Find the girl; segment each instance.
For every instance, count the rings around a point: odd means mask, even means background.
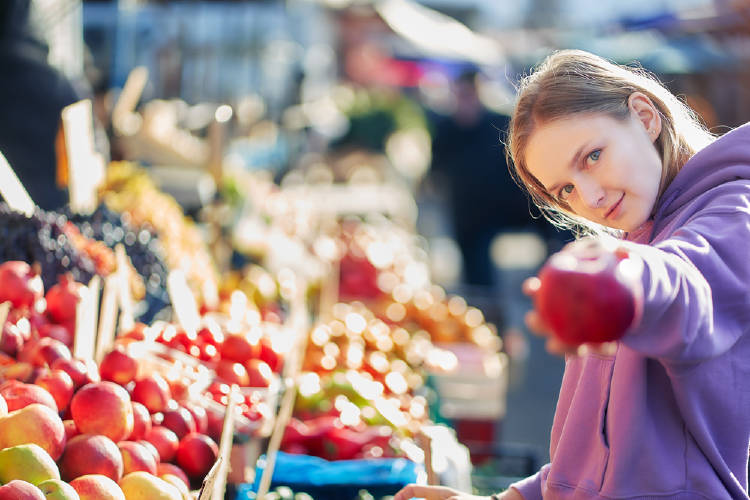
[[[642,70],[613,64],[585,51],[561,51],[553,54],[522,83],[510,127],[508,149],[517,177],[552,222],[596,235],[607,231],[621,237],[618,245],[642,264],[643,310],[641,318],[611,350],[595,349],[582,350],[559,342],[533,310],[526,316],[529,329],[548,338],[548,350],[566,354],[566,366],[551,433],[550,463],[494,498],[506,500],[595,499],[723,500],[747,498],[750,430],[750,322],[750,125],[742,126],[715,140],[676,97]],[[395,500],[419,497],[441,500],[465,495],[447,488],[409,486],[398,493]],[[540,282],[531,277],[523,288],[532,296]]]

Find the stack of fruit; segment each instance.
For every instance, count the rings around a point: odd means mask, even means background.
[[[189,333],[174,323],[158,322],[144,328],[142,324],[118,339],[126,344],[129,352],[148,363],[148,356],[158,357],[162,365],[158,369],[166,379],[173,393],[200,403],[213,416],[216,424],[222,420],[231,395],[231,385],[238,386],[237,400],[238,432],[248,434],[266,431],[273,418],[279,387],[279,373],[282,367],[284,355],[278,343],[274,343],[272,338],[279,338],[280,330],[273,330],[273,324],[258,324],[251,327],[224,327],[212,316],[204,316],[196,333]],[[209,434],[217,440],[220,435],[220,426],[212,426]],[[152,342],[160,346],[160,350],[148,345]],[[203,392],[204,398],[196,397],[196,392]],[[196,387],[188,387],[192,381]]]
[[[10,209],[6,203],[0,203],[0,261],[20,261],[38,264],[41,278],[45,287],[51,287],[58,279],[60,275],[71,273],[76,281],[86,283],[98,272],[96,266],[89,256],[75,247],[66,232],[67,219],[60,213],[43,211],[37,208],[30,217]]]
[[[193,221],[185,216],[182,209],[174,199],[159,190],[148,175],[146,171],[130,163],[121,162],[110,164],[101,196],[107,207],[119,213],[128,214],[129,222],[136,226],[152,227],[159,238],[169,270],[184,270],[189,285],[201,303],[207,290],[216,290],[218,281],[217,273],[203,236]]]
[[[391,326],[379,319],[361,303],[335,304],[332,320],[313,329],[309,336],[294,414],[282,442],[282,450],[292,453],[306,453],[331,460],[401,456],[408,447],[407,440],[416,434],[429,417],[426,398],[418,394],[423,384],[422,368],[428,366],[450,369],[457,361],[450,352],[435,347],[424,332],[412,335],[405,329]]]
[[[4,358],[4,381],[0,387],[0,482],[8,484],[0,488],[0,498],[45,498],[32,492],[23,497],[24,491],[32,491],[27,482],[46,493],[55,490],[67,492],[59,498],[144,498],[181,500],[189,498],[189,488],[198,485],[215,461],[218,453],[216,442],[208,436],[208,416],[203,408],[173,399],[169,385],[158,373],[139,375],[138,361],[119,346],[105,356],[100,366],[74,358],[63,343],[51,338],[25,343],[17,359]]]
[[[145,310],[137,316],[143,321],[150,322],[157,313],[171,303],[165,289],[168,271],[161,244],[153,229],[148,225],[136,225],[130,222],[129,213],[119,214],[111,210],[105,204],[100,204],[93,213],[86,215],[72,213],[69,209],[62,210],[69,223],[67,232],[74,240],[80,240],[80,235],[85,238],[83,246],[94,251],[93,261],[97,262],[97,257],[110,259],[110,266],[114,267],[114,257],[112,252],[107,253],[106,249],[113,249],[121,243],[136,273],[131,273],[131,277],[138,277],[135,283],[131,283],[134,297],[138,299],[143,297],[145,301]],[[79,235],[76,239],[75,232]]]
[[[8,261],[0,264],[0,303],[8,302],[11,307],[0,335],[0,352],[10,356],[15,356],[22,352],[28,343],[41,342],[45,339],[55,339],[70,348],[73,344],[75,332],[76,306],[79,300],[82,284],[75,282],[69,274],[61,275],[60,281],[51,286],[45,294],[41,278],[29,264],[19,261]]]

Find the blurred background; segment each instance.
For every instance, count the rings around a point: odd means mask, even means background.
[[[18,141],[19,127],[51,141],[57,126],[45,127],[43,117],[78,99],[91,98],[95,120],[93,135],[97,149],[108,162],[133,161],[146,170],[159,189],[174,197],[184,212],[201,223],[218,270],[238,269],[265,248],[257,233],[257,220],[246,216],[254,196],[241,179],[258,175],[316,211],[386,218],[415,235],[420,257],[408,276],[415,282],[430,281],[481,310],[510,360],[509,383],[502,409],[493,412],[493,429],[463,430],[465,439],[517,448],[543,461],[548,458],[548,435],[563,366],[562,360],[545,355],[543,345],[523,328],[523,315],[530,305],[520,292],[520,282],[535,272],[546,256],[572,238],[543,220],[508,174],[502,142],[518,79],[555,48],[583,48],[620,63],[643,65],[686,101],[717,135],[750,119],[750,1],[742,0],[338,0],[168,1],[3,0],[0,10],[0,72],[0,147],[40,207],[54,210],[68,201],[55,183],[54,152]]]

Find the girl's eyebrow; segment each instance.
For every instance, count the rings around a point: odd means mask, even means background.
[[[581,157],[588,146],[588,142],[586,142],[578,149],[569,163],[569,168],[574,168],[579,162]],[[551,194],[555,193],[558,188],[564,183],[558,182],[549,188],[545,188],[547,192]]]

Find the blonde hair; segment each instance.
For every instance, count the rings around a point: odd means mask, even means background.
[[[628,97],[635,92],[641,92],[650,98],[661,116],[661,131],[655,143],[662,160],[662,174],[659,190],[660,195],[691,156],[715,139],[698,119],[692,110],[667,89],[652,75],[640,67],[619,65],[588,52],[577,50],[561,50],[550,55],[529,75],[521,80],[517,99],[510,123],[506,147],[511,173],[517,181],[527,189],[532,199],[549,221],[558,226],[588,232],[601,229],[574,214],[546,191],[544,187],[528,170],[524,155],[530,137],[537,126],[558,119],[578,114],[602,113],[623,121],[629,116]]]

